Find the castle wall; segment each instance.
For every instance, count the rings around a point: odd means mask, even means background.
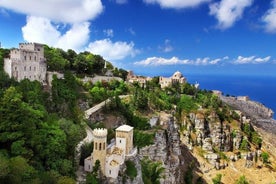
[[[92,166],[93,161],[92,156],[87,157],[84,161],[84,170],[87,172],[92,172],[93,168],[93,164]]]
[[[7,58],[5,58],[4,61],[4,71],[10,76],[8,77],[12,77],[12,72],[11,68],[12,68],[11,60]]]
[[[125,149],[125,153],[126,155],[130,153],[130,152],[133,148],[133,129],[127,132],[128,131],[122,131],[116,130],[116,146],[121,147],[119,148]],[[125,144],[123,144],[124,140],[125,138]],[[121,144],[120,142],[121,139]]]
[[[117,147],[123,150],[126,155],[126,150],[125,150],[127,142],[126,138],[118,137],[117,138],[117,133],[116,136],[116,147]]]
[[[44,49],[42,44],[31,43],[28,43],[24,44],[19,44],[19,49],[12,49],[10,52],[10,58],[4,60],[4,69],[7,74],[11,77],[13,77],[18,81],[20,81],[26,78],[30,80],[31,81],[37,80],[42,83],[46,83],[46,72],[47,68],[46,61],[44,57]]]
[[[117,166],[109,166],[106,168],[105,175],[106,177],[117,178],[118,176],[119,171],[120,169],[120,165],[115,165]]]

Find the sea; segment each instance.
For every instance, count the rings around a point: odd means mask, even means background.
[[[276,76],[239,75],[229,75],[231,74],[226,75],[204,74],[186,74],[185,77],[187,78],[188,82],[192,84],[199,83],[200,89],[213,90],[217,90],[222,91],[224,95],[237,96],[249,96],[250,100],[256,101],[261,103],[274,111],[274,120],[276,116],[275,114],[276,112]]]

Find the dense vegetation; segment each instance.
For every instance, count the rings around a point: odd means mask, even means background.
[[[77,53],[72,50],[64,51],[60,49],[45,46],[45,54],[49,71],[58,71],[64,73],[64,78],[60,79],[54,76],[51,89],[44,89],[40,83],[27,80],[19,82],[9,78],[3,70],[3,59],[9,56],[9,50],[0,48],[0,178],[0,183],[74,183],[76,166],[75,159],[75,148],[78,142],[85,136],[84,129],[83,111],[80,107],[80,103],[87,102],[91,106],[105,100],[110,99],[103,110],[116,113],[124,117],[127,124],[134,127],[134,144],[138,149],[153,143],[155,130],[149,123],[147,115],[159,111],[173,112],[179,121],[191,112],[195,112],[199,109],[207,109],[206,114],[216,113],[221,122],[230,123],[234,120],[238,120],[239,116],[228,107],[220,101],[218,97],[209,91],[198,89],[189,83],[181,84],[176,83],[162,90],[159,85],[159,78],[155,77],[144,86],[137,84],[125,84],[127,73],[124,69],[115,68],[100,56],[87,52]],[[141,164],[144,183],[159,183],[164,169],[160,163],[144,158]],[[240,148],[242,150],[248,150],[251,142],[260,149],[262,142],[260,137],[250,124],[245,124],[240,127],[247,139],[243,139]],[[104,81],[93,84],[89,82],[82,82],[81,78],[85,76],[103,75],[108,70],[112,70],[114,76],[122,77],[123,81],[112,80],[108,82]],[[100,183],[99,163],[97,163],[93,172],[87,176],[87,183]],[[79,164],[83,164],[83,160],[89,155],[93,149],[92,143],[81,146],[81,160]],[[127,169],[126,174],[131,180],[138,174],[133,162],[128,161],[126,165]],[[192,180],[192,170],[187,172],[184,179],[186,183]],[[108,142],[114,137],[114,129],[108,129]],[[97,126],[104,127],[100,122],[88,122],[93,128]],[[268,154],[264,152],[261,156],[264,163],[268,163]],[[122,100],[119,95],[129,95],[127,100]],[[214,183],[222,179],[218,177],[213,180]],[[220,150],[216,151],[222,154]]]

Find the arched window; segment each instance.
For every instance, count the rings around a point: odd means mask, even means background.
[[[103,149],[105,149],[105,141],[103,144]]]
[[[97,141],[95,144],[95,150],[97,150]]]
[[[101,150],[102,146],[100,142],[99,145],[99,150]]]

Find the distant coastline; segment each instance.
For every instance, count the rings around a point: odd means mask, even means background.
[[[192,83],[199,82],[201,89],[214,90],[218,90],[222,91],[224,95],[237,96],[249,96],[250,100],[258,102],[271,109],[274,111],[274,118],[275,120],[276,104],[276,77],[258,76],[246,76],[224,75],[197,75],[194,74],[190,75],[186,75],[188,82]]]
[[[179,70],[186,77],[188,82],[194,84],[197,82],[200,84],[200,89],[213,90],[217,90],[221,91],[224,95],[237,96],[249,96],[250,100],[258,102],[271,109],[274,111],[274,120],[276,117],[276,76],[269,76],[246,74],[241,75],[229,74],[204,74],[186,73],[185,71]],[[158,72],[151,73],[147,71],[143,71],[140,75],[151,76],[156,76],[161,75],[165,77],[169,77],[174,71],[167,70],[169,71],[164,72],[160,74],[155,74]]]

